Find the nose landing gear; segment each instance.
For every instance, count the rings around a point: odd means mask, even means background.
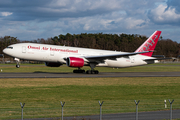
[[[16,62],[16,68],[19,68],[21,66],[19,65],[20,59],[16,58],[15,58],[14,59]]]
[[[16,68],[19,68],[21,66],[18,64],[17,63]]]

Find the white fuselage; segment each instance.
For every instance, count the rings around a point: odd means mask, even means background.
[[[65,64],[66,62],[65,58],[70,57],[76,57],[83,58],[85,62],[89,62],[82,56],[108,55],[128,53],[126,52],[110,51],[106,50],[90,49],[86,48],[72,47],[63,46],[51,45],[44,44],[28,43],[21,43],[17,44],[11,45],[4,49],[3,52],[13,57],[21,59],[37,61],[52,62],[59,62]],[[100,63],[96,66],[116,67],[129,67],[133,66],[144,65],[150,63],[154,63],[158,61],[145,62],[144,59],[151,59],[152,57],[145,56],[141,55],[132,55],[134,56],[115,58],[117,59],[108,59],[104,60],[104,63]]]

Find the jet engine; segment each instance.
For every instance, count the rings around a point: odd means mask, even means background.
[[[84,60],[82,58],[72,57],[68,57],[66,61],[67,66],[70,67],[76,67],[80,68],[84,66]]]
[[[56,62],[45,62],[45,65],[49,67],[58,67],[62,65],[62,63]]]

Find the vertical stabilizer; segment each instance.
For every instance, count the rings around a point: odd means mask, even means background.
[[[151,51],[153,52],[145,53],[141,54],[141,55],[150,56],[151,57],[155,48],[160,36],[161,32],[162,31],[155,31],[142,45],[134,52],[142,52],[147,51]]]

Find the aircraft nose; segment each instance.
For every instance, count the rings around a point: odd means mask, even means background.
[[[3,49],[3,53],[7,54],[7,49],[5,49],[7,48]]]
[[[3,50],[3,54],[4,53],[8,55],[12,55],[12,51],[10,49],[6,48]]]

